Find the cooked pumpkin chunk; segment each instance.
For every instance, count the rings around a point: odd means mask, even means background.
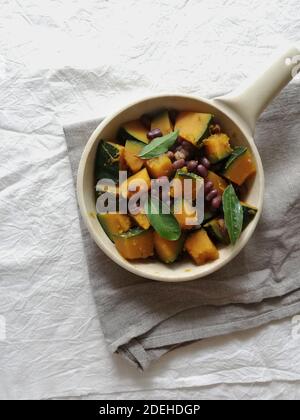
[[[237,156],[224,171],[224,176],[232,182],[238,185],[242,185],[248,177],[256,173],[256,167],[251,154],[246,148],[244,152]]]
[[[108,236],[113,242],[114,240],[114,235],[117,234],[121,234],[127,232],[130,228],[132,224],[129,216],[124,214],[114,213],[106,213],[102,214],[97,214],[98,219],[102,227]]]
[[[212,240],[217,241],[223,244],[227,245],[230,243],[230,239],[225,225],[224,219],[223,219],[219,217],[213,219],[208,222],[203,226],[206,230],[208,234],[212,239]]]
[[[95,175],[96,181],[103,179],[111,179],[118,182],[119,174],[119,170],[124,169],[124,147],[118,144],[111,142],[100,140],[97,150],[95,162]]]
[[[196,209],[191,206],[188,201],[187,201],[183,199],[177,199],[174,204],[174,208],[177,211],[173,213],[180,226],[182,230],[187,230],[191,229],[197,225],[197,214]]]
[[[120,189],[119,187],[120,192],[124,198],[129,198],[131,197],[145,187],[148,191],[150,189],[151,185],[151,180],[149,176],[146,168],[144,168],[130,177],[121,184]]]
[[[149,257],[154,254],[154,250],[153,231],[149,229],[148,230],[144,230],[137,228],[115,237],[115,244],[117,249],[121,255],[125,258],[129,260],[140,259],[144,259]]]
[[[167,110],[165,110],[154,117],[151,123],[151,130],[155,129],[156,128],[160,129],[163,135],[166,135],[173,131],[173,127],[171,122],[170,119],[169,114]]]
[[[151,177],[154,178],[158,178],[162,176],[166,176],[169,177],[173,172],[173,167],[172,162],[169,157],[165,154],[162,154],[162,155],[149,159],[146,162],[146,166],[148,170]]]
[[[216,189],[221,196],[227,187],[228,185],[228,183],[223,178],[212,171],[208,171],[207,180],[212,182],[213,184],[213,189]]]
[[[125,152],[125,147],[116,143],[109,143],[118,149],[119,151],[119,168],[120,170],[124,170],[126,169]]]
[[[131,216],[133,219],[141,228],[146,230],[149,229],[150,225],[150,223],[147,217],[144,213],[139,213],[135,215],[131,214]]]
[[[216,163],[222,160],[231,154],[232,150],[229,142],[230,140],[227,134],[222,133],[212,135],[203,141],[204,148],[204,152],[207,157],[211,163]]]
[[[197,265],[201,265],[209,261],[215,260],[219,258],[219,254],[218,250],[208,236],[205,230],[201,229],[189,235],[189,236],[185,242],[185,248],[192,258]]]
[[[165,263],[171,263],[175,261],[177,259],[183,248],[184,240],[184,235],[182,235],[179,239],[175,241],[171,241],[163,238],[156,232],[154,232],[154,247],[159,259]]]
[[[184,197],[182,196],[188,197],[192,196],[192,200],[195,200],[197,196],[199,191],[202,187],[204,182],[203,178],[194,173],[189,172],[185,166],[184,168],[177,170],[176,174],[173,180],[172,180],[170,193],[171,197]],[[185,182],[185,180],[190,180],[190,182]],[[186,189],[189,188],[189,190]]]
[[[243,229],[247,227],[247,226],[254,218],[256,214],[258,209],[255,207],[245,202],[241,202],[243,201],[239,202],[241,203],[243,211]]]
[[[210,123],[213,117],[211,114],[202,113],[186,111],[178,113],[176,120],[175,126],[174,130],[179,130],[179,135],[187,141],[191,143],[196,146],[200,144],[202,139],[208,135]]]
[[[126,123],[123,125],[119,134],[119,135],[123,141],[124,140],[131,139],[140,141],[146,144],[150,143],[147,137],[148,130],[146,128],[141,122],[140,120],[135,120]]]
[[[129,169],[134,173],[138,172],[142,167],[144,163],[143,159],[139,158],[138,155],[140,153],[144,146],[145,145],[141,142],[136,141],[132,140],[127,140],[125,146],[125,150],[124,155],[125,161]]]

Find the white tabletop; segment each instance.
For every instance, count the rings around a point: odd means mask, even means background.
[[[287,319],[253,330],[207,340],[173,351],[142,375],[117,356],[111,356],[106,349],[89,284],[80,233],[73,184],[62,129],[62,124],[106,115],[131,99],[155,92],[172,91],[210,96],[228,91],[235,87],[286,39],[296,42],[300,32],[299,0],[238,1],[136,0],[123,1],[85,0],[62,1],[56,0],[26,0],[22,2],[3,1],[1,5],[0,34],[0,252],[0,398],[110,398],[246,398],[300,398],[299,319]]]

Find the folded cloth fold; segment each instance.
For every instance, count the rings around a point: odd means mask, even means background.
[[[299,84],[291,84],[279,97],[259,121],[255,138],[264,164],[266,181],[266,191],[263,215],[253,237],[238,257],[221,270],[205,278],[185,283],[162,283],[148,280],[129,273],[111,261],[94,243],[81,220],[81,228],[89,270],[90,281],[94,294],[105,338],[111,351],[119,353],[141,369],[146,369],[150,363],[175,347],[197,340],[255,327],[285,317],[300,313],[300,280],[299,276],[300,260],[300,144],[299,140],[300,124],[300,107]],[[72,170],[75,180],[81,153],[88,138],[99,123],[99,119],[70,125],[64,128]]]

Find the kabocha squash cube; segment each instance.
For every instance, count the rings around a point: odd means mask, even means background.
[[[174,204],[174,208],[178,209],[174,213],[174,215],[180,226],[182,230],[188,230],[193,228],[198,224],[197,221],[197,213],[195,208],[191,207],[191,206],[188,201],[187,201],[183,199],[177,199]]]
[[[120,192],[124,198],[128,198],[132,197],[135,193],[139,192],[144,186],[149,190],[151,186],[151,180],[148,173],[146,168],[144,168],[124,181],[119,188]],[[133,191],[129,191],[129,189],[133,189]]]
[[[130,170],[134,173],[138,172],[143,167],[144,161],[144,160],[138,157],[139,152],[140,153],[144,146],[145,145],[141,142],[136,141],[132,140],[127,140],[125,145],[124,158],[127,165]]]
[[[146,230],[150,228],[150,223],[147,217],[144,213],[139,213],[135,215],[131,214],[132,219],[136,222],[138,226],[145,230]]]
[[[151,123],[151,130],[155,129],[156,128],[160,129],[163,135],[166,135],[173,131],[173,127],[167,110],[165,110],[154,117]]]
[[[208,222],[203,226],[212,240],[217,241],[223,244],[227,245],[230,243],[230,239],[225,225],[224,219],[219,217],[213,219]]]
[[[192,200],[195,200],[199,192],[202,187],[204,182],[203,178],[196,174],[188,171],[186,167],[177,170],[176,174],[171,184],[170,196],[176,198],[183,197],[191,196]],[[192,183],[185,183],[185,180],[190,180]],[[189,190],[185,190],[185,188],[189,188]],[[191,184],[191,189],[190,187]]]
[[[202,113],[186,111],[181,111],[177,116],[175,125],[174,130],[179,130],[179,135],[187,141],[191,143],[196,146],[200,145],[203,138],[208,137],[209,133],[209,126],[214,115],[210,114]]]
[[[248,225],[254,218],[256,214],[258,209],[255,207],[245,202],[241,202],[243,201],[239,202],[241,203],[243,211],[243,229],[245,229]]]
[[[256,167],[251,154],[245,147],[244,152],[236,156],[225,169],[223,176],[236,184],[240,186],[245,182],[247,178],[256,173]],[[242,148],[239,149],[242,150]]]
[[[149,139],[147,137],[148,130],[146,128],[141,122],[140,120],[135,120],[126,123],[122,126],[119,132],[119,138],[121,141],[125,141],[129,139],[136,140],[144,143],[147,144],[149,143]]]
[[[228,185],[228,184],[225,179],[218,175],[214,172],[212,171],[208,171],[207,180],[212,182],[213,184],[213,189],[216,189],[221,196],[227,187]]]
[[[185,242],[185,248],[196,264],[199,265],[205,264],[206,262],[215,260],[219,258],[219,254],[218,250],[208,236],[206,231],[203,228],[189,235]]]
[[[232,151],[230,144],[230,140],[228,136],[223,133],[219,133],[221,134],[216,134],[212,135],[203,141],[204,148],[204,152],[206,156],[210,161],[212,163],[216,163],[224,159],[230,155]]]
[[[183,250],[184,240],[185,236],[183,234],[178,240],[174,241],[171,241],[163,238],[156,232],[154,232],[154,247],[159,259],[165,263],[171,263],[175,261]]]
[[[154,178],[158,178],[162,176],[165,176],[170,177],[174,170],[173,167],[172,162],[169,157],[165,154],[146,160],[146,166],[151,177]]]
[[[127,166],[126,164],[125,157],[125,147],[116,143],[109,143],[118,149],[119,151],[119,169],[121,170],[125,170]]]
[[[108,236],[113,242],[114,240],[114,235],[119,234],[121,234],[127,232],[130,228],[132,224],[130,217],[128,215],[116,213],[106,213],[102,214],[97,214],[97,217],[102,227]]]
[[[118,144],[111,142],[100,140],[97,150],[95,164],[95,175],[96,181],[103,179],[111,179],[117,181],[119,177],[119,170],[123,170],[125,168],[124,151],[124,147]]]
[[[123,234],[115,236],[115,244],[118,251],[122,256],[128,260],[143,259],[150,257],[154,254],[154,247],[153,232],[151,229],[143,230],[139,228],[135,228]]]

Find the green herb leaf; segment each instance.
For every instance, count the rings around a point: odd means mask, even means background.
[[[239,200],[232,185],[229,185],[225,190],[222,197],[225,223],[230,239],[231,244],[235,244],[239,237],[241,233],[243,224],[243,210]]]
[[[103,140],[100,140],[97,151],[96,155],[95,166],[95,174],[96,182],[101,179],[111,179],[117,182],[119,178],[119,150],[111,144]]]
[[[145,211],[150,222],[152,226],[161,237],[166,239],[172,241],[178,240],[181,235],[181,230],[180,226],[175,217],[170,211],[168,206],[158,199],[149,197],[148,202],[145,203]],[[168,211],[170,213],[164,215]]]
[[[147,159],[159,156],[160,155],[167,152],[173,145],[177,139],[179,133],[179,129],[175,131],[170,133],[162,137],[156,138],[149,143],[149,144],[145,146],[139,154],[138,156],[143,159]]]
[[[238,146],[237,148],[236,146],[230,156],[226,162],[225,166],[225,170],[229,169],[228,168],[233,162],[235,160],[240,156],[246,152],[247,151],[247,147],[242,146]]]

